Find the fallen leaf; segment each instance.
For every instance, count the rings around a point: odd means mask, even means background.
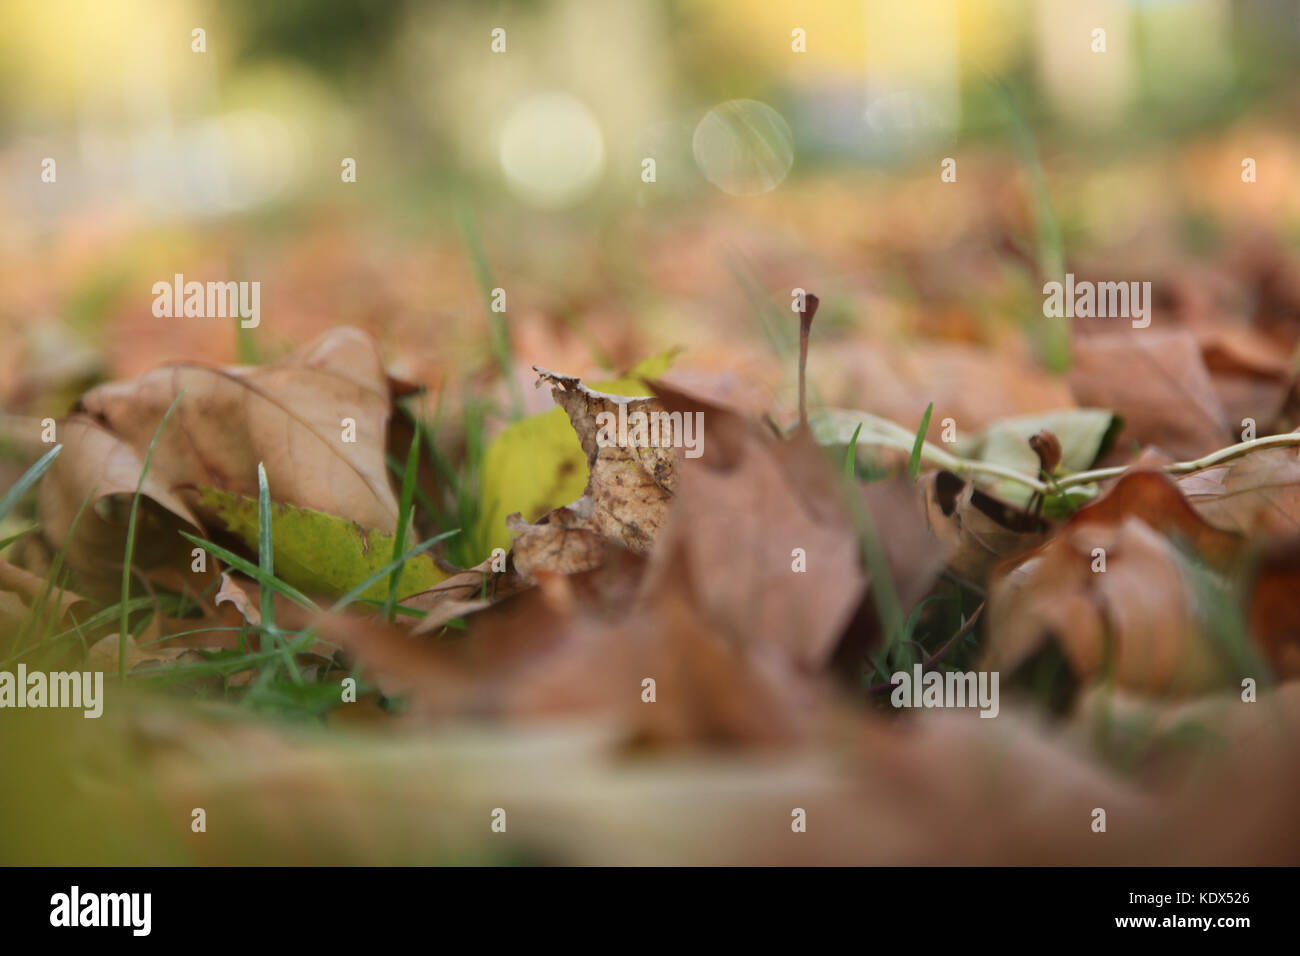
[[[1031,477],[1038,478],[1040,462],[1031,442],[1042,432],[1048,432],[1057,442],[1056,457],[1062,474],[1088,470],[1111,446],[1123,423],[1112,412],[1094,408],[1078,408],[1005,419],[993,423],[975,440],[958,446],[958,453],[966,458],[1006,467]],[[1025,484],[1011,480],[978,475],[976,481],[995,498],[1022,508],[1029,504],[1034,491]]]
[[[1218,466],[1179,478],[1178,485],[1187,499],[1206,520],[1217,527],[1242,533],[1289,536],[1300,532],[1300,461],[1294,448],[1265,448]]]
[[[392,562],[394,536],[321,511],[271,502],[272,544],[276,576],[299,590],[338,598]],[[236,535],[252,552],[257,553],[259,536],[258,498],[202,487],[198,502],[210,525]],[[415,555],[405,562],[397,588],[399,600],[429,588],[446,577],[428,553]],[[382,601],[388,596],[390,583],[387,576],[363,591],[361,598]]]
[[[1198,337],[1204,361],[1218,395],[1227,413],[1229,425],[1235,429],[1245,429],[1248,420],[1255,422],[1257,434],[1268,434],[1275,430],[1279,416],[1296,379],[1295,373],[1290,364],[1278,354],[1276,346],[1265,337],[1247,328],[1230,326],[1217,328]]]
[[[81,574],[91,592],[111,592],[114,580],[120,582],[131,502],[143,468],[142,458],[125,442],[94,421],[78,415],[58,425],[64,451],[42,479],[37,491],[37,508],[43,536],[54,549],[64,549],[66,564]],[[142,570],[190,568],[190,546],[176,531],[202,532],[201,521],[159,473],[149,472],[140,486],[141,503],[134,561]]]
[[[525,582],[535,582],[539,572],[571,574],[593,569],[600,566],[605,559],[607,539],[591,527],[592,508],[590,499],[584,498],[572,506],[552,511],[533,524],[526,522],[517,514],[509,517],[507,527],[516,536],[511,551],[513,564]]]
[[[128,635],[126,659],[128,672],[143,668],[173,663],[183,660],[204,660],[195,650],[185,647],[167,647],[154,644],[143,648],[138,645],[133,637]],[[89,669],[102,671],[108,674],[117,674],[119,667],[120,635],[115,633],[98,640],[90,647],[85,664]]]
[[[991,570],[1002,561],[1027,551],[1041,543],[1049,527],[1046,521],[996,498],[950,472],[940,471],[922,479],[930,531],[948,547],[948,567],[953,575],[981,590]]]
[[[23,607],[29,611],[44,601],[46,614],[57,607],[57,612],[54,616],[55,621],[64,621],[76,609],[85,610],[89,603],[78,594],[65,590],[41,577],[4,560],[0,560],[0,593],[10,593],[16,596]]]
[[[1043,371],[1025,351],[1023,342],[1003,341],[997,349],[943,341],[928,341],[923,346],[900,348],[885,341],[865,343],[839,343],[823,356],[814,351],[810,359],[810,380],[833,392],[852,397],[853,406],[896,422],[915,434],[928,403],[934,404],[927,440],[939,441],[945,419],[952,418],[960,436],[976,434],[999,420],[1049,409],[1069,409],[1076,403],[1062,380]],[[1106,402],[1088,401],[1080,403],[1105,408],[1110,407]]]
[[[1160,447],[1179,459],[1195,458],[1230,444],[1233,439],[1228,416],[1216,393],[1194,334],[1184,331],[1159,331],[1150,329],[1082,336],[1075,341],[1068,383],[1080,405],[1109,409],[1125,420],[1119,441]]]
[[[495,437],[485,452],[480,483],[482,500],[479,521],[474,530],[476,553],[485,556],[495,547],[510,548],[511,535],[505,524],[509,515],[516,512],[530,522],[581,497],[587,478],[584,449],[563,409],[553,409],[512,422]],[[595,382],[591,388],[615,396],[646,396],[646,379],[655,378],[672,366],[678,350],[670,350],[645,359],[614,380]]]
[[[701,458],[682,460],[675,498],[653,554],[645,588],[657,594],[666,578],[690,574],[700,614],[743,641],[780,648],[812,671],[825,666],[866,585],[858,536],[844,503],[839,479],[810,433],[801,430],[788,440],[779,439],[757,423],[659,384],[655,390],[669,411],[703,415],[705,441]]]
[[[445,580],[424,591],[412,595],[403,600],[403,605],[426,613],[426,617],[418,622],[412,630],[412,634],[423,634],[441,627],[449,620],[484,609],[528,586],[514,566],[512,561],[507,561],[503,571],[494,570],[495,559],[490,557],[476,566],[450,574]]]
[[[689,430],[682,419],[661,418],[661,429],[654,428],[655,415],[664,415],[664,410],[656,398],[632,398],[591,391],[574,378],[538,369],[539,378],[551,386],[554,399],[566,411],[586,456],[588,480],[581,500],[590,503],[590,513],[581,515],[591,529],[638,554],[649,551],[676,487],[677,447],[682,447]],[[634,420],[642,416],[650,423],[640,442]],[[609,429],[608,440],[601,441],[605,429]]]
[[[679,581],[639,603],[632,603],[625,572],[602,569],[573,575],[544,574],[541,586],[469,618],[470,633],[462,640],[434,643],[373,622],[323,620],[322,635],[347,647],[364,671],[389,694],[402,695],[413,720],[468,715],[518,721],[547,717],[581,718],[590,722],[613,722],[625,743],[639,747],[673,745],[717,746],[786,744],[805,735],[819,708],[809,677],[778,649],[738,640],[712,626],[696,610],[694,596]],[[654,680],[654,700],[647,703],[645,678]]]
[[[1154,472],[1137,472],[1124,476],[1104,498],[1080,510],[1051,540],[996,574],[989,587],[988,643],[985,658],[986,668],[1010,674],[1053,641],[1057,643],[1080,681],[1111,675],[1119,686],[1152,693],[1186,693],[1224,683],[1227,657],[1208,629],[1201,598],[1187,561],[1170,540],[1176,537],[1205,548],[1209,559],[1228,565],[1240,552],[1241,540],[1210,527],[1191,512],[1170,480]]]
[[[357,330],[344,328],[330,333],[290,357],[266,366],[221,368],[187,365],[163,366],[131,381],[101,385],[82,397],[78,413],[58,426],[66,448],[42,481],[37,511],[48,540],[69,542],[69,562],[86,572],[121,550],[125,520],[106,523],[85,515],[71,539],[67,536],[78,507],[94,491],[95,501],[134,492],[149,444],[172,401],[184,393],[158,441],[142,493],[192,529],[202,529],[200,488],[210,487],[251,497],[257,495],[257,465],[264,462],[275,502],[328,512],[389,534],[395,530],[398,507],[388,480],[384,451],[390,404],[389,386],[374,341]],[[141,567],[166,563],[189,572],[189,546],[174,534],[141,534]],[[166,554],[148,555],[149,547],[161,548]]]
[[[1265,545],[1257,559],[1247,595],[1248,620],[1252,636],[1256,639],[1278,677],[1284,680],[1300,679],[1300,599],[1300,538],[1292,537]]]
[[[568,416],[587,460],[587,480],[581,498],[530,523],[513,515],[507,525],[518,537],[513,546],[514,564],[525,581],[533,582],[538,569],[570,573],[595,567],[604,557],[604,540],[616,542],[637,554],[647,553],[662,522],[676,484],[676,452],[673,446],[683,444],[683,419],[670,420],[655,397],[631,398],[592,391],[575,378],[537,369],[540,381],[550,384],[554,398]]]
[[[244,621],[254,626],[261,625],[261,613],[254,598],[236,581],[232,572],[226,571],[221,574],[221,584],[214,598],[214,604],[218,609],[224,604],[230,604]]]
[[[1244,557],[1247,543],[1240,535],[1215,527],[1191,504],[1179,483],[1157,470],[1131,469],[1120,476],[1102,497],[1076,512],[1070,523],[1071,527],[1093,524],[1109,525],[1118,523],[1131,514],[1139,516],[1150,527],[1168,537],[1181,539],[1191,545],[1199,555],[1221,570],[1230,570]]]

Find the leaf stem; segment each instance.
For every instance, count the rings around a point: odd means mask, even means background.
[[[1052,479],[1051,486],[1034,477],[1004,466],[958,457],[924,442],[920,449],[921,460],[964,477],[982,474],[1017,482],[1044,495],[1120,476],[1129,470],[1132,466],[1117,466],[1080,472]],[[1160,466],[1159,471],[1172,476],[1180,476],[1203,470],[1244,456],[1255,451],[1273,448],[1300,446],[1300,432],[1261,437],[1229,446],[1197,459]],[[915,446],[915,436],[895,423],[875,416],[863,415],[863,423],[865,427],[857,437],[856,445],[875,445],[911,452]]]
[[[799,420],[802,428],[807,429],[806,394],[806,369],[810,328],[819,305],[819,298],[809,293],[804,295],[803,307],[800,311],[800,330],[798,378]]]
[[[1184,475],[1209,468],[1259,450],[1300,445],[1300,432],[1261,437],[1229,446],[1198,459],[1161,466],[1160,470],[1169,475]],[[1059,484],[1062,488],[1099,481],[1120,475],[1128,469],[1125,465],[1077,473],[1060,479]]]

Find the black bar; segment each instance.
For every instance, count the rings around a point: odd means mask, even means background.
[[[40,868],[8,870],[5,940],[78,934],[81,942],[164,940],[190,943],[206,938],[267,942],[383,944],[386,939],[426,938],[431,946],[453,945],[453,939],[499,942],[502,933],[529,933],[535,945],[570,932],[594,939],[599,926],[669,941],[702,934],[763,940],[776,934],[841,935],[877,946],[883,940],[972,941],[976,936],[999,944],[1098,938],[1173,941],[1207,938],[1231,944],[1243,933],[1286,931],[1294,905],[1292,869],[1136,868],[653,869],[397,868]],[[149,934],[137,936],[131,925],[113,927],[51,926],[59,893],[70,898],[73,885],[88,916],[87,895],[149,893]],[[122,911],[120,922],[143,927],[142,910]],[[604,937],[609,945],[632,936]]]

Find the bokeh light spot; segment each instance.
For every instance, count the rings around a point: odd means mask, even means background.
[[[693,150],[696,162],[707,179],[730,195],[754,195],[770,191],[783,181],[793,164],[793,136],[787,123],[777,111],[763,103],[752,100],[734,100],[720,104],[705,115],[697,126],[693,138]]]
[[[538,206],[553,207],[568,205],[586,193],[598,178],[604,163],[604,144],[599,124],[585,105],[567,93],[549,92],[533,95],[517,104],[508,115],[502,127],[499,142],[499,159],[511,191],[522,200]]]

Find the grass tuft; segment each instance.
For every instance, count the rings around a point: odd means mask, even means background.
[[[133,497],[128,523],[123,565],[120,605],[121,609],[119,639],[119,680],[125,680],[127,660],[127,640],[129,633],[127,604],[130,596],[130,583],[133,561],[138,514],[142,487],[150,469],[152,458],[159,439],[169,420],[185,393],[181,391],[175,397],[163,416],[151,439]]]

